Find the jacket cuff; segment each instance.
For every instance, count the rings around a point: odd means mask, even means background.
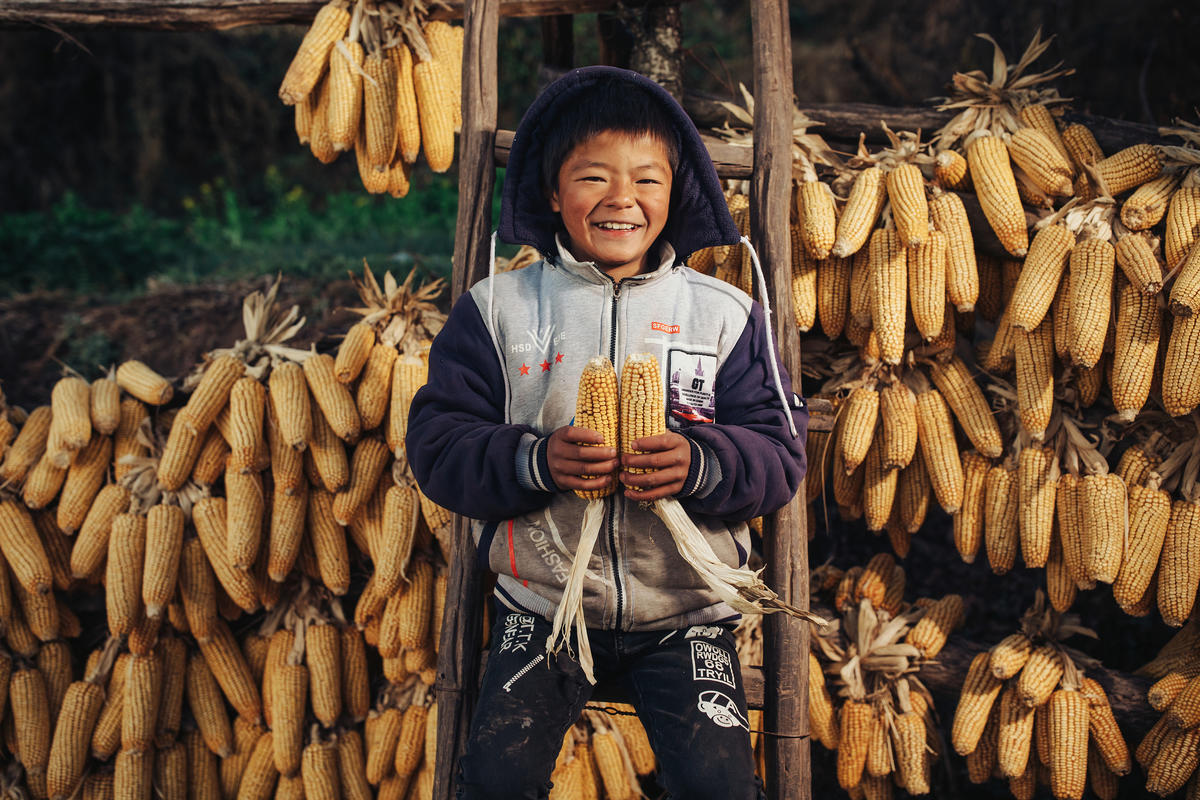
[[[520,439],[516,453],[516,475],[519,484],[523,489],[546,492],[557,492],[558,488],[551,477],[548,463],[547,448],[549,437],[538,438],[534,434],[526,433]]]
[[[707,446],[690,437],[685,436],[691,449],[691,459],[688,473],[682,489],[678,494],[679,497],[695,497],[701,499],[705,497],[720,483],[722,476],[720,465],[715,453]]]

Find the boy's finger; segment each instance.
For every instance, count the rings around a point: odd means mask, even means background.
[[[580,444],[598,445],[604,443],[604,438],[601,433],[586,428],[571,426],[565,430],[562,437],[564,441]]]
[[[677,446],[680,436],[677,434],[665,433],[652,436],[644,437],[633,442],[632,447],[637,450],[641,450],[651,452],[659,452],[672,449]]]
[[[615,458],[601,461],[586,461],[565,459],[555,462],[555,466],[560,472],[571,475],[611,474],[619,469],[619,464]]]
[[[661,451],[639,454],[623,454],[621,458],[622,465],[627,468],[637,468],[659,470],[683,464],[683,455],[669,451]]]

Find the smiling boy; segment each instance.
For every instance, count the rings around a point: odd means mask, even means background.
[[[738,289],[685,268],[686,257],[700,248],[740,241],[709,157],[692,123],[669,94],[651,81],[621,69],[594,67],[573,71],[547,88],[527,111],[514,139],[504,184],[500,236],[507,242],[533,244],[545,257],[529,267],[482,280],[457,302],[430,355],[430,380],[413,401],[406,447],[415,476],[430,499],[474,520],[472,530],[480,562],[497,575],[492,647],[459,776],[459,797],[546,798],[563,734],[578,717],[593,689],[570,650],[547,653],[546,642],[581,529],[585,502],[572,490],[599,489],[616,469],[627,489],[604,500],[604,520],[584,584],[583,608],[598,680],[623,684],[632,697],[659,761],[659,781],[673,798],[755,798],[744,691],[732,631],[739,615],[717,598],[675,549],[671,535],[646,502],[676,496],[720,558],[732,566],[744,566],[751,546],[745,521],[784,506],[803,481],[806,413],[772,352],[762,308]],[[620,456],[593,432],[572,426],[579,375],[590,357],[605,354],[619,370],[627,354],[652,351],[663,367],[669,432],[633,443],[642,454]]]

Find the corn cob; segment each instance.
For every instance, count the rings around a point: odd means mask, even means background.
[[[795,197],[801,231],[801,239],[805,252],[809,258],[820,261],[829,256],[836,239],[836,214],[833,195],[828,185],[818,180],[809,180],[798,183]]]
[[[898,522],[906,533],[916,533],[923,525],[931,501],[932,487],[923,457],[917,454],[907,467],[901,470],[897,485]]]
[[[818,264],[817,275],[817,311],[822,331],[827,338],[834,339],[840,336],[845,326],[849,297],[851,262],[846,258],[831,256]]]
[[[453,162],[454,132],[454,102],[451,83],[446,74],[446,65],[426,54],[417,53],[417,60],[413,68],[413,82],[426,161],[433,172],[445,172]]]
[[[233,385],[245,373],[245,364],[234,356],[224,355],[215,359],[208,364],[196,388],[177,417],[184,427],[197,436],[205,432],[228,402]]]
[[[372,348],[356,392],[356,404],[364,430],[374,429],[380,425],[384,418],[390,397],[393,366],[398,354],[394,347],[379,343]]]
[[[350,583],[349,560],[344,529],[334,517],[333,496],[325,489],[316,488],[310,492],[307,522],[308,530],[322,581],[330,591],[339,596],[346,593]]]
[[[1178,266],[1191,249],[1200,231],[1200,186],[1190,181],[1184,184],[1173,194],[1169,204],[1164,231],[1164,254],[1168,268],[1173,269]]]
[[[184,743],[187,750],[188,784],[189,788],[188,800],[221,800],[218,763],[216,757],[208,748],[198,730],[190,730],[184,736]]]
[[[342,711],[342,662],[339,645],[341,635],[335,626],[326,623],[308,626],[305,637],[306,659],[313,677],[310,684],[313,713],[325,727],[332,727]]]
[[[162,665],[157,656],[146,657],[134,656],[128,660],[126,667],[127,673],[124,685],[124,696],[122,708],[121,743],[122,751],[148,751],[153,747],[158,712],[161,699],[162,677]]]
[[[1171,511],[1162,548],[1159,565],[1158,603],[1164,622],[1176,627],[1181,625],[1190,617],[1200,579],[1200,541],[1196,540],[1200,532],[1200,505],[1188,501],[1176,500],[1171,505]]]
[[[114,796],[121,798],[140,798],[144,800],[151,797],[153,777],[153,752],[140,750],[121,750],[116,756],[113,776]]]
[[[926,730],[924,721],[920,715],[914,712],[906,712],[896,717],[893,740],[896,757],[898,782],[912,795],[928,794],[930,789],[929,782],[929,764],[926,755]]]
[[[83,449],[92,437],[92,429],[90,407],[90,386],[81,378],[68,376],[59,379],[53,387],[51,397],[52,420],[48,435],[47,450],[53,464],[60,469],[66,469],[74,459],[76,453]]]
[[[106,568],[106,606],[109,629],[114,635],[128,635],[133,629],[141,613],[141,594],[146,544],[146,517],[134,514],[119,514],[114,518],[110,535]]]
[[[427,382],[428,366],[423,360],[410,355],[398,357],[393,364],[389,418],[387,433],[387,443],[397,457],[402,452],[407,431],[408,415],[412,400],[417,390]]]
[[[265,731],[256,722],[238,717],[234,722],[235,749],[233,755],[222,760],[219,767],[221,792],[224,797],[237,797],[239,785],[246,770],[248,763]],[[272,745],[266,745],[266,749],[261,756],[272,761]]]
[[[935,156],[934,171],[934,179],[938,186],[944,189],[950,189],[962,191],[968,191],[971,187],[967,161],[961,154],[953,150],[942,150]]]
[[[889,722],[884,719],[883,709],[873,709],[871,728],[868,743],[867,755],[864,767],[865,771],[863,778],[888,776],[892,774],[896,769],[891,740],[888,734]]]
[[[334,149],[329,132],[328,119],[328,113],[331,97],[331,83],[327,72],[310,94],[310,98],[315,95],[316,101],[313,107],[312,119],[309,136],[309,146],[312,153],[321,163],[326,164],[332,163],[341,152]]]
[[[65,481],[69,469],[56,467],[48,449],[29,472],[21,492],[21,497],[26,507],[34,510],[48,507],[59,493]]]
[[[234,566],[229,556],[227,546],[227,502],[225,498],[207,497],[197,502],[193,509],[193,522],[203,549],[218,581],[238,607],[247,612],[256,610],[260,605],[252,576],[247,572]]]
[[[980,453],[990,458],[1000,457],[1002,444],[998,426],[982,392],[971,376],[967,366],[960,358],[955,357],[945,364],[935,362],[932,366],[931,375],[938,389],[953,410],[964,431]]]
[[[863,775],[874,714],[871,705],[851,698],[845,701],[840,711],[838,752],[837,757],[837,773],[839,785],[844,789],[848,789],[859,784]]]
[[[315,738],[303,750],[301,765],[301,772],[305,797],[314,800],[338,800],[340,796],[340,782],[338,774],[338,754],[336,740],[323,741]]]
[[[396,64],[379,48],[367,56],[363,64],[364,74],[371,79],[363,81],[363,123],[366,146],[366,159],[373,170],[381,172],[385,171],[391,162],[396,145],[396,129],[397,83]]]
[[[300,768],[303,749],[305,710],[311,676],[307,665],[296,663],[285,663],[275,667],[270,686],[271,729],[273,733],[273,758],[275,767],[282,775],[291,775]]]
[[[273,736],[270,730],[260,736],[254,745],[237,785],[236,800],[267,800],[272,796],[279,774],[275,767],[273,759]]]
[[[1049,699],[1050,769],[1051,790],[1056,798],[1081,798],[1086,785],[1086,772],[1089,712],[1087,702],[1079,691],[1060,689],[1052,694]]]
[[[355,447],[351,463],[349,483],[344,490],[338,492],[333,499],[332,509],[334,518],[340,526],[347,526],[376,488],[389,459],[388,448],[383,441],[374,437],[367,437],[359,441]]]
[[[805,252],[800,224],[793,221],[790,227],[792,264],[791,293],[793,316],[798,329],[803,333],[811,330],[817,319],[817,284],[818,262]]]
[[[873,439],[864,463],[863,486],[863,498],[864,514],[868,530],[875,531],[882,530],[890,517],[895,498],[898,474],[898,470],[884,468],[882,451],[882,436],[876,435]]]
[[[903,163],[886,173],[885,182],[888,198],[891,204],[897,232],[902,247],[911,247],[923,244],[928,234],[930,224],[928,206],[925,195],[924,180],[918,167],[911,163]]]
[[[182,546],[185,517],[183,510],[176,506],[156,505],[149,510],[146,520],[145,561],[142,573],[142,596],[147,616],[154,618],[161,616],[176,587]]]
[[[1126,235],[1119,238],[1114,247],[1116,261],[1127,279],[1136,287],[1137,291],[1152,295],[1157,293],[1162,289],[1163,272],[1156,246],[1152,247],[1149,237],[1142,235]]]
[[[1064,669],[1060,654],[1052,644],[1043,644],[1033,651],[1019,674],[1015,689],[1022,703],[1031,709],[1045,702],[1058,685]]]
[[[219,620],[214,623],[213,636],[209,642],[200,644],[201,652],[226,697],[239,715],[251,720],[257,720],[261,714],[261,700],[249,668],[226,623]]]
[[[343,3],[336,0],[325,5],[318,11],[316,18],[304,38],[285,75],[279,91],[280,98],[286,105],[292,105],[307,97],[323,73],[335,42],[343,37],[350,23],[350,14]]]
[[[1078,504],[1081,511],[1086,574],[1091,579],[1110,584],[1115,580],[1121,564],[1125,534],[1126,506],[1126,490],[1123,482],[1116,474],[1088,475],[1079,484]]]
[[[41,672],[34,668],[16,669],[11,675],[8,694],[11,711],[11,720],[15,734],[15,754],[30,778],[39,777],[44,779],[50,755],[52,724],[49,711],[49,704],[45,679]]]
[[[1035,129],[1045,135],[1055,149],[1064,159],[1069,161],[1070,157],[1063,142],[1053,115],[1046,104],[1034,103],[1025,106],[1020,110],[1019,117],[1022,125]]]
[[[1128,488],[1129,520],[1128,546],[1117,578],[1113,585],[1113,597],[1123,609],[1136,605],[1149,586],[1159,560],[1171,515],[1171,504],[1167,492],[1135,485]]]
[[[179,593],[187,619],[189,631],[198,642],[205,642],[211,638],[214,623],[217,617],[216,602],[216,590],[214,576],[200,539],[192,538],[183,543],[181,550],[179,577]]]
[[[330,95],[326,123],[330,140],[335,151],[347,151],[352,149],[359,136],[363,107],[363,81],[361,75],[364,54],[362,44],[345,37],[337,42],[330,51],[328,80]]]
[[[309,442],[309,447],[305,454],[306,469],[310,471],[310,481],[314,486],[323,485],[328,491],[335,492],[345,487],[349,480],[349,461],[346,455],[344,443],[336,434],[327,421],[324,414],[318,412],[313,414],[312,427],[312,437]],[[315,471],[316,480],[311,479]]]
[[[1013,162],[1028,175],[1039,189],[1049,195],[1060,197],[1070,196],[1072,192],[1072,180],[1074,172],[1065,155],[1043,131],[1033,127],[1023,127],[1014,132],[1008,141],[1008,150]]]
[[[1022,556],[1026,567],[1036,568],[1044,566],[1048,557],[1055,512],[1055,496],[1057,488],[1057,467],[1054,447],[1028,447],[1021,450],[1018,461],[1017,477],[1018,495],[1018,524]]]
[[[115,375],[115,380],[120,388],[144,403],[157,406],[164,405],[172,399],[174,391],[170,382],[143,362],[131,359],[124,362],[118,366]]]
[[[844,426],[837,438],[843,466],[842,473],[849,474],[864,462],[871,444],[874,439],[880,404],[880,394],[872,385],[863,385],[852,390],[841,411]]]
[[[179,733],[186,684],[187,654],[183,639],[176,637],[162,639],[158,648],[162,666],[162,683],[158,717],[156,721],[155,744],[161,748],[175,742]]]
[[[1146,230],[1156,225],[1165,217],[1172,196],[1181,183],[1178,175],[1166,174],[1145,183],[1135,190],[1121,205],[1120,217],[1123,224],[1128,228],[1135,231]]]
[[[128,662],[133,656],[127,653],[122,653],[117,657],[109,674],[105,700],[91,738],[91,755],[100,760],[105,760],[111,757],[119,747],[123,712],[124,689]]]
[[[411,50],[405,44],[401,43],[386,50],[390,60],[395,64],[397,81],[396,102],[396,149],[404,163],[413,164],[416,160],[420,150],[421,136],[417,104],[413,79],[413,58]]]
[[[304,450],[312,434],[312,416],[308,388],[302,367],[294,362],[284,362],[271,370],[268,382],[270,400],[273,407],[283,441],[291,448],[298,451]]]
[[[1024,257],[1028,248],[1028,236],[1024,216],[1007,150],[1002,140],[996,136],[984,135],[972,140],[967,147],[967,157],[972,181],[985,216],[1007,252],[1016,257]]]
[[[917,413],[918,433],[921,450],[934,492],[943,510],[952,514],[961,506],[963,491],[963,471],[947,405],[941,394],[935,390],[931,389],[917,395]]]
[[[1079,170],[1103,160],[1104,155],[1091,130],[1081,124],[1076,123],[1067,126],[1061,133],[1062,142],[1074,166]]]
[[[25,477],[28,472],[40,459],[45,449],[52,418],[51,406],[39,406],[30,413],[15,439],[4,454],[4,459],[0,467],[0,482],[13,485],[19,484]]]
[[[1048,427],[1053,409],[1054,394],[1054,349],[1052,320],[1045,318],[1037,327],[1028,331],[1014,329],[1014,349],[1017,379],[1017,404],[1022,426],[1035,442],[1041,442]]]
[[[361,632],[352,625],[341,630],[340,652],[343,660],[342,670],[343,706],[346,712],[355,723],[362,722],[367,716],[370,701],[367,671],[365,643]]]
[[[878,167],[869,167],[859,172],[855,179],[849,198],[837,223],[835,243],[832,249],[832,255],[839,257],[847,257],[859,251],[866,242],[886,200],[887,195],[884,175]]]
[[[985,507],[985,482],[990,462],[976,451],[971,450],[962,453],[963,479],[963,493],[961,505],[958,511],[953,517],[955,546],[965,563],[973,563],[983,540]]]
[[[1200,351],[1200,314],[1187,317],[1177,317],[1174,321],[1162,370],[1161,396],[1164,408],[1171,416],[1184,416],[1200,405],[1200,358],[1196,358]]]
[[[1014,564],[1019,540],[1019,492],[1016,471],[997,464],[989,469],[985,479],[986,504],[984,518],[984,532],[989,564],[995,574],[1002,575],[1011,570]]]
[[[1074,234],[1062,224],[1056,224],[1043,227],[1034,237],[1008,307],[1010,323],[1019,329],[1032,330],[1039,325],[1051,305],[1075,243]]]
[[[1055,611],[1064,612],[1068,610],[1074,602],[1077,595],[1077,587],[1066,566],[1063,554],[1062,544],[1059,537],[1053,536],[1046,565],[1047,598]]]
[[[1089,732],[1098,752],[1110,770],[1118,775],[1128,774],[1132,768],[1132,759],[1127,745],[1115,719],[1105,691],[1094,679],[1084,677],[1080,693],[1087,703],[1087,716]]]
[[[870,293],[872,326],[879,338],[882,360],[889,364],[899,364],[903,351],[903,346],[908,283],[906,251],[895,231],[891,229],[879,229],[871,234],[869,248],[871,283]]]
[[[1111,386],[1114,405],[1121,421],[1131,422],[1145,404],[1149,396],[1158,351],[1161,326],[1161,316],[1155,296],[1142,293],[1133,283],[1121,282],[1118,292],[1118,303]]]
[[[95,380],[90,384],[89,401],[89,410],[93,431],[105,436],[111,435],[116,429],[119,423],[120,413],[120,388],[114,379],[103,377]]]
[[[1087,200],[1100,195],[1114,197],[1158,177],[1162,169],[1162,163],[1154,146],[1142,143],[1126,148],[1091,165],[1091,170],[1084,170],[1077,180],[1073,192]]]
[[[925,614],[907,635],[906,642],[919,650],[925,658],[933,658],[941,651],[951,631],[962,623],[964,612],[962,597],[956,594],[947,594],[927,609]]]
[[[1007,777],[1018,777],[1024,773],[1028,765],[1035,718],[1034,708],[1021,702],[1016,687],[1011,685],[1003,691],[999,701],[999,732],[997,758],[1000,773]]]
[[[362,738],[358,730],[353,728],[341,732],[337,739],[338,770],[340,778],[341,792],[345,800],[370,800],[372,793],[365,775],[365,759]]]
[[[325,354],[316,354],[305,360],[303,367],[312,395],[326,421],[339,438],[349,443],[356,442],[361,432],[361,423],[355,403],[346,387],[336,379],[333,358]],[[317,422],[314,418],[314,439],[316,435]]]

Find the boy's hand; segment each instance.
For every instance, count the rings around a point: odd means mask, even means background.
[[[568,425],[558,429],[551,434],[547,447],[547,460],[553,481],[560,490],[601,490],[607,485],[611,474],[617,470],[619,465],[616,448],[597,446],[603,443],[603,436],[598,432]],[[584,478],[585,475],[597,477]]]
[[[678,433],[669,432],[659,435],[642,438],[632,443],[635,450],[647,451],[640,454],[625,454],[621,456],[622,471],[619,479],[626,485],[625,494],[627,498],[647,502],[676,495],[682,490],[690,468],[691,449],[687,439]],[[637,468],[654,470],[648,473],[630,473],[628,468]]]

